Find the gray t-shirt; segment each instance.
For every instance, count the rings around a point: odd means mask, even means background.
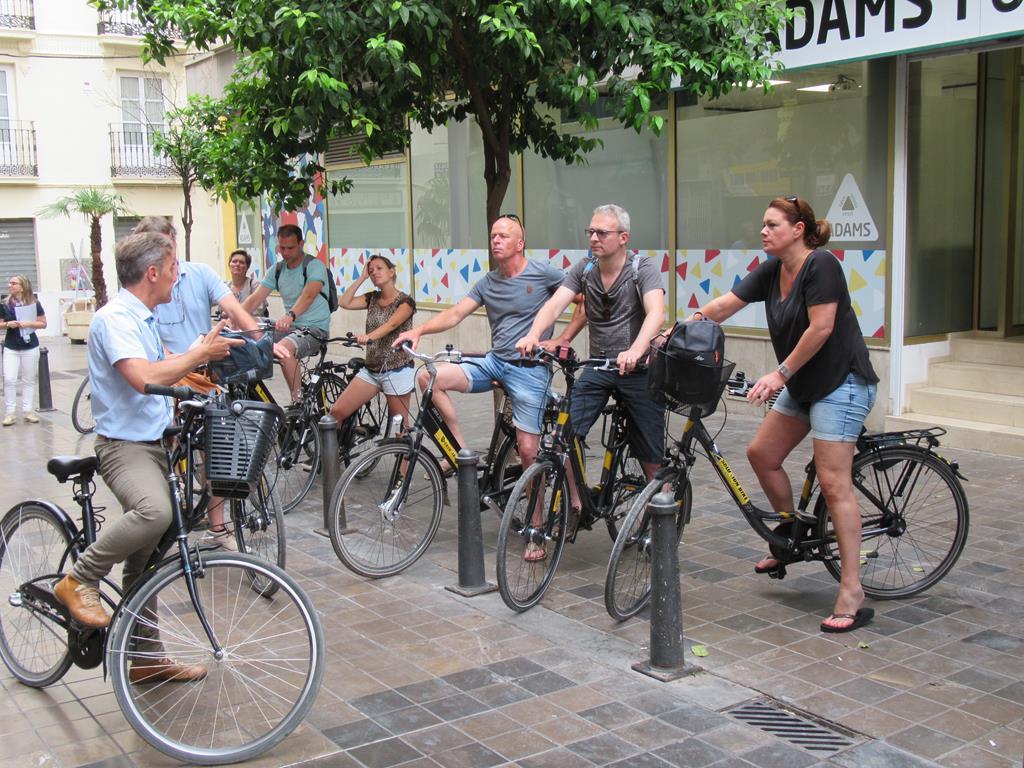
[[[653,290],[663,290],[660,273],[652,258],[642,257],[636,260],[637,281],[634,281],[633,255],[629,255],[621,271],[609,291],[605,292],[596,259],[588,258],[577,263],[567,272],[563,286],[576,293],[583,292],[585,296],[590,340],[590,356],[614,358],[630,347],[640,331],[646,315],[641,296]]]
[[[504,360],[513,360],[521,358],[515,347],[516,342],[528,333],[536,316],[541,308],[563,282],[563,272],[549,265],[530,260],[524,270],[513,278],[506,278],[497,270],[490,271],[469,290],[468,297],[484,306],[491,329],[493,354]],[[545,330],[542,339],[550,339],[552,328]]]

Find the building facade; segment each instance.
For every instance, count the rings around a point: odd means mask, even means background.
[[[171,215],[180,230],[182,195],[179,179],[152,147],[153,135],[165,127],[167,111],[185,100],[185,54],[169,58],[166,66],[142,63],[142,28],[130,12],[99,12],[80,0],[5,0],[0,6],[0,271],[5,279],[12,274],[27,274],[37,289],[50,322],[45,335],[64,333],[63,314],[75,300],[91,297],[89,225],[82,217],[44,218],[38,211],[56,200],[86,187],[111,188],[123,196],[131,215],[120,218],[104,217],[102,230],[104,273],[111,293],[117,286],[113,255],[116,239],[129,231],[141,215]],[[217,210],[207,195],[198,189],[194,195],[193,255],[221,267],[224,236]]]

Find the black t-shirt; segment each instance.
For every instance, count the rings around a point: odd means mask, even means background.
[[[34,329],[30,334],[28,340],[24,339],[20,329],[7,329],[6,336],[4,342],[4,347],[15,350],[27,350],[39,346],[39,341]],[[0,319],[6,322],[14,321],[17,319],[14,306],[4,301],[0,306]],[[36,304],[36,320],[44,316],[44,311],[41,304],[37,299]]]
[[[771,340],[778,362],[785,361],[809,326],[808,307],[822,304],[837,303],[834,331],[819,351],[793,374],[786,386],[791,396],[800,403],[812,403],[821,399],[837,388],[852,371],[871,383],[879,381],[871,365],[860,327],[852,308],[845,276],[836,257],[827,250],[819,249],[812,252],[805,261],[785,301],[780,298],[781,262],[774,257],[761,264],[733,288],[733,294],[747,303],[764,301]]]

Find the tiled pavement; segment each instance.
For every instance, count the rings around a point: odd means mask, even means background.
[[[601,589],[610,541],[602,531],[585,532],[566,551],[552,588],[539,608],[513,615],[495,594],[465,600],[442,588],[456,581],[455,514],[449,509],[437,539],[423,560],[398,578],[371,582],[352,575],[337,561],[328,541],[309,532],[319,519],[319,496],[288,518],[288,569],[310,593],[324,621],[329,657],[323,688],[309,719],[287,741],[252,763],[261,766],[591,766],[895,766],[1021,766],[1024,752],[1024,515],[1017,490],[1024,474],[1021,460],[964,450],[955,453],[967,478],[972,522],[967,549],[954,571],[927,594],[910,600],[875,604],[875,623],[851,635],[824,636],[816,626],[830,608],[836,585],[818,564],[796,566],[782,583],[754,576],[750,564],[761,552],[759,539],[743,523],[704,461],[696,469],[694,516],[680,549],[687,659],[703,672],[665,685],[631,671],[630,663],[646,658],[650,625],[643,616],[619,626],[604,611]],[[42,691],[25,688],[0,671],[0,766],[92,766],[106,768],[171,765],[132,733],[98,671],[71,670],[62,682]],[[84,366],[84,349],[52,342],[53,393],[58,409],[37,428],[21,424],[0,432],[4,457],[0,502],[4,509],[23,497],[43,496],[63,504],[68,493],[41,468],[49,455],[89,451],[92,442],[72,431],[66,412]],[[731,718],[724,709],[765,695],[847,729],[855,745],[826,759]],[[719,442],[750,491],[754,490],[741,450],[757,421],[734,413]],[[486,423],[487,397],[460,401],[467,423]],[[491,579],[496,520],[484,517]],[[696,660],[688,651],[695,642],[706,646],[710,655]]]

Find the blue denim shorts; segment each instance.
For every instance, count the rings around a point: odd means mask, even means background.
[[[820,400],[811,403],[809,408],[794,400],[784,387],[771,409],[784,415],[810,422],[810,433],[813,438],[831,442],[856,442],[864,422],[875,401],[877,385],[867,383],[863,377],[852,373],[833,391]]]
[[[379,373],[370,372],[366,367],[360,369],[357,375],[358,378],[376,387],[386,395],[401,396],[411,392],[414,385],[414,369],[411,364],[403,367]]]
[[[549,381],[548,370],[543,366],[523,367],[503,360],[489,352],[484,358],[471,362],[464,362],[460,366],[469,383],[469,392],[476,393],[492,390],[492,380],[498,380],[512,401],[513,409],[513,424],[525,433],[540,434]]]

